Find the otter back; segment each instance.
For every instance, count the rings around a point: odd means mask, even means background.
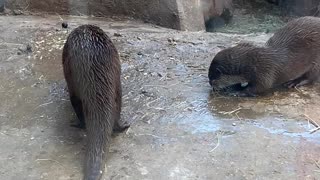
[[[112,42],[102,29],[96,26],[90,25],[82,25],[73,30],[68,37],[63,49],[63,56],[62,56],[64,75],[67,83],[71,103],[79,120],[78,127],[87,129],[86,165],[84,169],[85,179],[90,180],[100,179],[104,170],[104,164],[108,147],[113,129],[123,129],[127,127],[126,123],[120,121],[121,101],[121,85],[120,78],[121,70],[118,52]]]

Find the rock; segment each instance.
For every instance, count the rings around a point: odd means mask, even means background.
[[[115,34],[114,32],[114,36],[117,37],[122,37],[122,34],[116,32]]]
[[[24,13],[20,10],[12,10],[13,15],[22,15]]]
[[[233,16],[233,4],[232,0],[202,0],[201,3],[204,16],[205,24],[207,31],[212,31],[216,28],[223,26],[229,23],[231,20]]]
[[[32,53],[32,46],[29,44],[28,43],[24,49],[20,48],[17,50],[20,50],[16,53],[19,55],[23,54],[24,53],[25,54]]]
[[[62,24],[62,28],[68,28],[68,23],[67,22],[63,22]]]

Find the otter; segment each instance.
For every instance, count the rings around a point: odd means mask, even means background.
[[[110,39],[103,30],[96,26],[92,25],[81,25],[73,30],[68,36],[63,48],[62,59],[64,75],[69,93],[71,103],[79,121],[79,124],[74,126],[81,128],[85,128],[87,131],[86,164],[84,170],[84,180],[96,180],[101,179],[104,168],[104,164],[111,136],[113,131],[121,132],[130,126],[126,121],[120,119],[122,97],[121,80],[121,68],[118,51]]]
[[[236,96],[242,96],[253,97],[266,94],[272,90],[283,86],[289,88],[298,87],[316,82],[320,74],[320,18],[306,16],[289,21],[285,26],[276,31],[272,37],[262,46],[257,46],[250,43],[241,43],[233,47],[225,49],[217,53],[210,65],[208,74],[209,82],[215,91],[219,91],[226,88],[232,84],[236,84],[243,83],[244,78],[247,84],[242,90],[237,89]],[[235,81],[235,78],[228,78],[228,76],[238,76],[242,79]]]

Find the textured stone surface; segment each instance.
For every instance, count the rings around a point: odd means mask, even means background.
[[[319,16],[319,8],[320,0],[265,0],[269,2],[280,6],[282,11],[285,15],[289,15],[306,16]]]
[[[233,4],[232,0],[202,0],[201,3],[204,18],[205,24],[207,31],[214,31],[216,28],[221,27],[227,24],[231,21],[233,14]]]
[[[27,4],[25,0],[7,0],[8,7],[12,9],[18,9],[29,10],[35,12],[43,12],[63,14],[82,15],[109,16],[116,16],[123,15],[139,19],[159,25],[170,28],[181,30],[199,31],[204,29],[203,15],[200,6],[200,0],[192,0],[188,1],[182,0],[147,0],[149,1],[141,0],[106,0],[104,1],[96,0],[44,0],[40,1],[36,0],[29,0]]]
[[[279,3],[280,6],[283,12],[287,13],[285,14],[302,16],[311,15],[319,15],[319,10],[318,5],[319,7],[320,0],[280,0]]]
[[[177,0],[178,9],[181,27],[182,30],[198,31],[206,29],[205,28],[204,21],[203,12],[201,8],[201,1],[203,0],[187,0],[189,1],[183,0]]]
[[[226,9],[233,11],[233,6],[232,0],[202,0],[201,3],[202,3],[202,7],[205,21],[207,21],[212,18],[214,17],[221,16]]]

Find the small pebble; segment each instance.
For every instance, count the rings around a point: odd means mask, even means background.
[[[62,24],[62,28],[68,28],[68,23],[67,22],[63,22]]]
[[[168,42],[173,43],[171,42],[175,42],[175,39],[173,38],[168,38],[168,40],[167,38]]]
[[[31,53],[32,51],[32,46],[29,44],[27,44],[26,48],[26,52]]]
[[[12,13],[13,11],[13,15],[22,15],[23,14],[21,10],[13,10]]]
[[[236,126],[236,123],[232,123],[232,126]]]
[[[270,29],[266,29],[265,33],[267,34],[270,33]]]
[[[118,33],[114,33],[114,36],[118,37],[122,37],[122,34]]]

